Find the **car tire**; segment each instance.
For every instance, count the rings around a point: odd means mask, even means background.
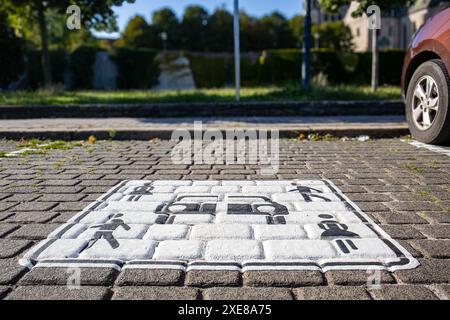
[[[425,143],[436,144],[448,143],[450,140],[450,115],[449,104],[450,78],[447,70],[443,62],[438,59],[425,62],[417,68],[412,77],[408,87],[406,99],[406,116],[410,131],[414,139]]]

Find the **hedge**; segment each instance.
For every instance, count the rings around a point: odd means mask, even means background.
[[[92,46],[80,46],[71,54],[70,59],[71,89],[88,89],[92,88],[93,82],[93,77],[94,73],[93,66],[96,59],[96,54],[99,48]]]
[[[9,83],[18,79],[25,69],[25,61],[22,57],[23,57],[23,44],[20,39],[16,39],[10,40],[0,39],[0,64],[1,68],[0,77],[0,88],[9,84]]]
[[[213,56],[185,53],[186,57],[188,58],[195,83],[198,88],[208,88],[223,87],[229,80],[229,63],[226,57],[215,55]]]
[[[267,50],[262,52],[258,59],[243,55],[241,59],[241,80],[243,86],[282,85],[287,83],[298,82],[301,76],[302,51],[298,49],[286,49],[282,50]],[[330,84],[343,83],[361,85],[369,85],[371,78],[371,53],[338,53],[333,51],[315,48],[312,52],[312,76],[322,74]],[[117,84],[119,89],[147,89],[157,84],[159,75],[159,67],[155,59],[158,51],[147,49],[135,49],[124,47],[115,49],[111,56],[117,67],[118,73]],[[50,51],[53,83],[64,83],[64,70],[69,70],[71,77],[71,87],[75,89],[92,89],[93,67],[98,47],[82,46],[73,52],[68,59],[67,54],[61,51]],[[223,87],[234,83],[234,60],[232,55],[217,55],[197,54],[186,52],[185,56],[189,59],[194,80],[198,88]],[[380,52],[380,85],[399,85],[404,55],[404,51],[398,50],[385,50]],[[31,51],[27,53],[28,87],[32,89],[40,87],[43,83],[40,51]]]
[[[117,84],[120,89],[148,89],[158,83],[159,73],[159,67],[155,61],[155,58],[158,52],[156,50],[146,49],[135,49],[124,47],[116,49],[113,55],[113,59],[117,65],[118,75]]]
[[[312,50],[312,75],[314,76],[320,73],[326,75],[329,82],[334,83],[370,84],[371,78],[371,71],[372,57],[371,52],[357,53],[340,53],[329,50],[321,49],[316,50]],[[301,76],[302,50],[293,49],[291,50],[271,50],[263,52],[260,59],[260,65],[259,84],[273,84],[294,81],[298,81]],[[404,51],[400,50],[386,50],[380,52],[380,84],[393,85],[399,85],[400,81],[404,55]]]
[[[43,73],[42,64],[42,55],[41,51],[33,50],[27,52],[26,56],[27,64],[27,87],[31,89],[36,89],[44,85]],[[67,67],[66,53],[64,51],[56,50],[49,51],[52,78],[52,82],[56,84],[64,83],[64,73]]]

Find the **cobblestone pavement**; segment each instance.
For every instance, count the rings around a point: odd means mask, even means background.
[[[450,160],[448,156],[408,144],[399,140],[306,142],[285,140],[280,141],[280,169],[275,176],[259,176],[257,165],[173,165],[170,156],[172,142],[155,140],[126,142],[98,141],[91,145],[76,146],[68,150],[47,150],[41,154],[27,154],[13,158],[0,158],[0,297],[8,299],[251,299],[443,299],[450,297]],[[311,270],[295,271],[216,271],[194,270],[185,273],[179,270],[163,270],[125,269],[121,272],[106,268],[84,268],[81,273],[82,288],[70,290],[66,285],[70,275],[65,268],[35,268],[31,271],[19,265],[18,260],[29,249],[121,180],[192,180],[329,179],[392,237],[418,259],[421,265],[416,269],[381,273],[381,288],[366,286],[368,275],[365,271],[330,271],[323,273]],[[2,140],[0,144],[0,153],[19,149],[18,142]]]

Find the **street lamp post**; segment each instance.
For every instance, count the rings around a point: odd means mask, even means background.
[[[240,88],[241,84],[240,71],[240,37],[239,32],[240,34],[239,25],[239,0],[234,0],[234,53],[235,59],[234,57],[235,65],[235,75],[236,97],[236,101],[239,102],[240,100]]]
[[[311,46],[311,37],[312,39],[311,32],[311,0],[305,0],[305,12],[304,27],[303,50],[302,76],[302,85],[304,90],[310,90],[311,66],[311,52],[310,54]]]

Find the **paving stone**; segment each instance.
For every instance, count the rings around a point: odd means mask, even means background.
[[[330,243],[319,240],[272,240],[263,242],[265,255],[270,260],[288,260],[297,259],[330,258],[335,256],[335,252]]]
[[[0,258],[9,258],[14,256],[18,254],[30,246],[33,243],[30,241],[22,240],[0,239]]]
[[[218,286],[222,287],[229,286],[239,286],[241,281],[241,275],[239,271],[227,270],[192,270],[186,273],[185,286],[202,287],[211,287]]]
[[[58,212],[60,213],[54,212],[58,215],[50,221],[53,223],[64,223],[68,221],[75,215],[79,212],[76,211],[71,211],[73,212]]]
[[[341,286],[337,287],[312,287],[292,289],[297,300],[370,300],[370,297],[364,287],[350,287],[352,286],[344,287]]]
[[[44,223],[48,222],[57,216],[58,216],[58,213],[54,212],[19,212],[12,214],[9,218],[8,216],[7,222],[12,223]]]
[[[61,225],[57,224],[26,224],[19,228],[19,229],[8,235],[9,238],[16,239],[20,239],[37,240],[44,239],[53,231]]]
[[[45,180],[39,184],[42,186],[74,186],[80,183],[80,180],[63,180],[58,179],[56,180]]]
[[[27,268],[19,265],[16,259],[0,259],[0,285],[11,285],[15,284],[20,277],[28,270]]]
[[[411,201],[407,202],[389,202],[389,206],[393,209],[397,211],[419,211],[417,210],[424,211],[439,211],[441,208],[435,204],[434,204],[430,202],[422,202],[424,201],[418,202]]]
[[[14,215],[14,213],[10,212],[0,212],[0,221],[4,221]]]
[[[20,286],[11,292],[6,298],[8,300],[99,300],[108,299],[110,295],[109,289],[105,287],[93,286],[83,286],[79,289],[71,289],[66,286]]]
[[[422,258],[423,256],[423,254],[412,246],[407,240],[402,240],[398,239],[397,242],[404,248],[415,258]]]
[[[16,205],[16,203],[0,202],[0,211],[4,211],[11,208]]]
[[[358,207],[362,210],[366,212],[379,212],[390,211],[388,207],[385,204],[376,202],[355,202]]]
[[[184,276],[184,272],[182,270],[170,269],[150,269],[128,268],[124,268],[120,274],[115,284],[119,286],[176,286],[182,284]]]
[[[256,259],[261,259],[263,256],[263,250],[260,242],[252,240],[212,240],[207,243],[205,255],[206,260],[219,261],[237,261]]]
[[[293,287],[315,285],[320,285],[324,283],[324,280],[321,272],[319,271],[306,270],[296,271],[265,271],[259,270],[261,271],[246,271],[243,276],[244,285],[246,286],[259,287],[263,286],[272,287]]]
[[[441,292],[446,295],[447,300],[450,300],[450,285],[448,284],[442,284],[444,285],[440,285],[436,286],[440,292]]]
[[[391,236],[392,238],[397,239],[421,239],[426,238],[423,234],[416,229],[413,225],[381,225],[381,228]]]
[[[168,240],[177,240],[186,239],[189,229],[187,225],[161,225],[157,224],[149,227],[148,231],[146,233],[143,238],[144,239],[155,240],[159,241]]]
[[[415,240],[410,243],[425,255],[436,258],[450,258],[450,240]]]
[[[450,214],[447,212],[426,212],[422,214],[428,219],[430,219],[436,223],[450,223]]]
[[[28,202],[33,201],[40,197],[39,195],[33,194],[15,194],[10,197],[9,197],[4,201],[9,202]]]
[[[160,260],[194,260],[201,259],[203,255],[203,248],[204,246],[202,241],[192,240],[167,240],[159,243],[158,247],[156,249],[153,259]]]
[[[19,225],[15,224],[9,224],[3,223],[1,224],[0,225],[0,237],[3,237],[12,232],[20,227]]]
[[[384,285],[379,289],[373,289],[369,291],[373,298],[379,300],[438,300],[437,296],[431,291],[424,286],[412,285]]]
[[[405,213],[397,212],[395,213],[376,213],[376,215],[381,222],[388,224],[427,224],[428,222],[417,214],[411,212],[409,213]]]
[[[40,193],[49,194],[76,194],[84,190],[86,188],[79,186],[70,187],[66,186],[61,186],[57,187],[46,187],[41,190],[40,189]],[[103,190],[102,192],[106,191],[107,190]]]
[[[245,287],[241,288],[223,287],[217,287],[205,289],[202,293],[205,300],[292,300],[293,298],[291,293],[289,289],[285,288],[255,288]]]
[[[79,201],[84,198],[87,197],[83,194],[45,194],[39,198],[39,201],[50,202],[64,202],[69,201],[67,202]]]
[[[20,280],[19,285],[67,285],[75,274],[71,268],[51,267],[35,267]],[[80,284],[83,286],[97,285],[102,286],[111,286],[118,274],[116,270],[108,268],[80,268]]]
[[[230,224],[226,225],[205,224],[203,225],[197,225],[193,226],[190,234],[189,239],[196,240],[196,239],[200,240],[219,239],[251,239],[251,230],[249,226],[244,224],[240,225],[239,224],[233,225]]]
[[[159,287],[139,286],[127,287],[123,286],[118,288],[115,293],[113,297],[114,300],[197,300],[199,293],[198,289],[193,288],[181,287]]]
[[[405,283],[450,283],[450,274],[448,271],[450,267],[450,260],[446,259],[419,259],[420,264],[421,265],[414,269],[395,271],[395,276]]]
[[[21,203],[14,207],[14,211],[47,211],[55,207],[58,203],[54,202],[28,202],[24,203]]]
[[[430,238],[441,239],[450,239],[450,225],[423,225],[415,227]]]
[[[365,202],[385,202],[392,201],[392,199],[390,196],[383,194],[363,193],[351,193],[353,194],[349,194],[349,198],[353,201],[358,202],[358,201]]]
[[[3,299],[11,289],[9,287],[5,286],[0,286],[0,299]]]
[[[352,286],[367,285],[369,277],[373,275],[373,271],[361,270],[334,270],[326,272],[326,278],[329,284],[345,286]],[[389,272],[384,271],[380,271],[379,276],[380,283],[395,283],[395,280]]]

